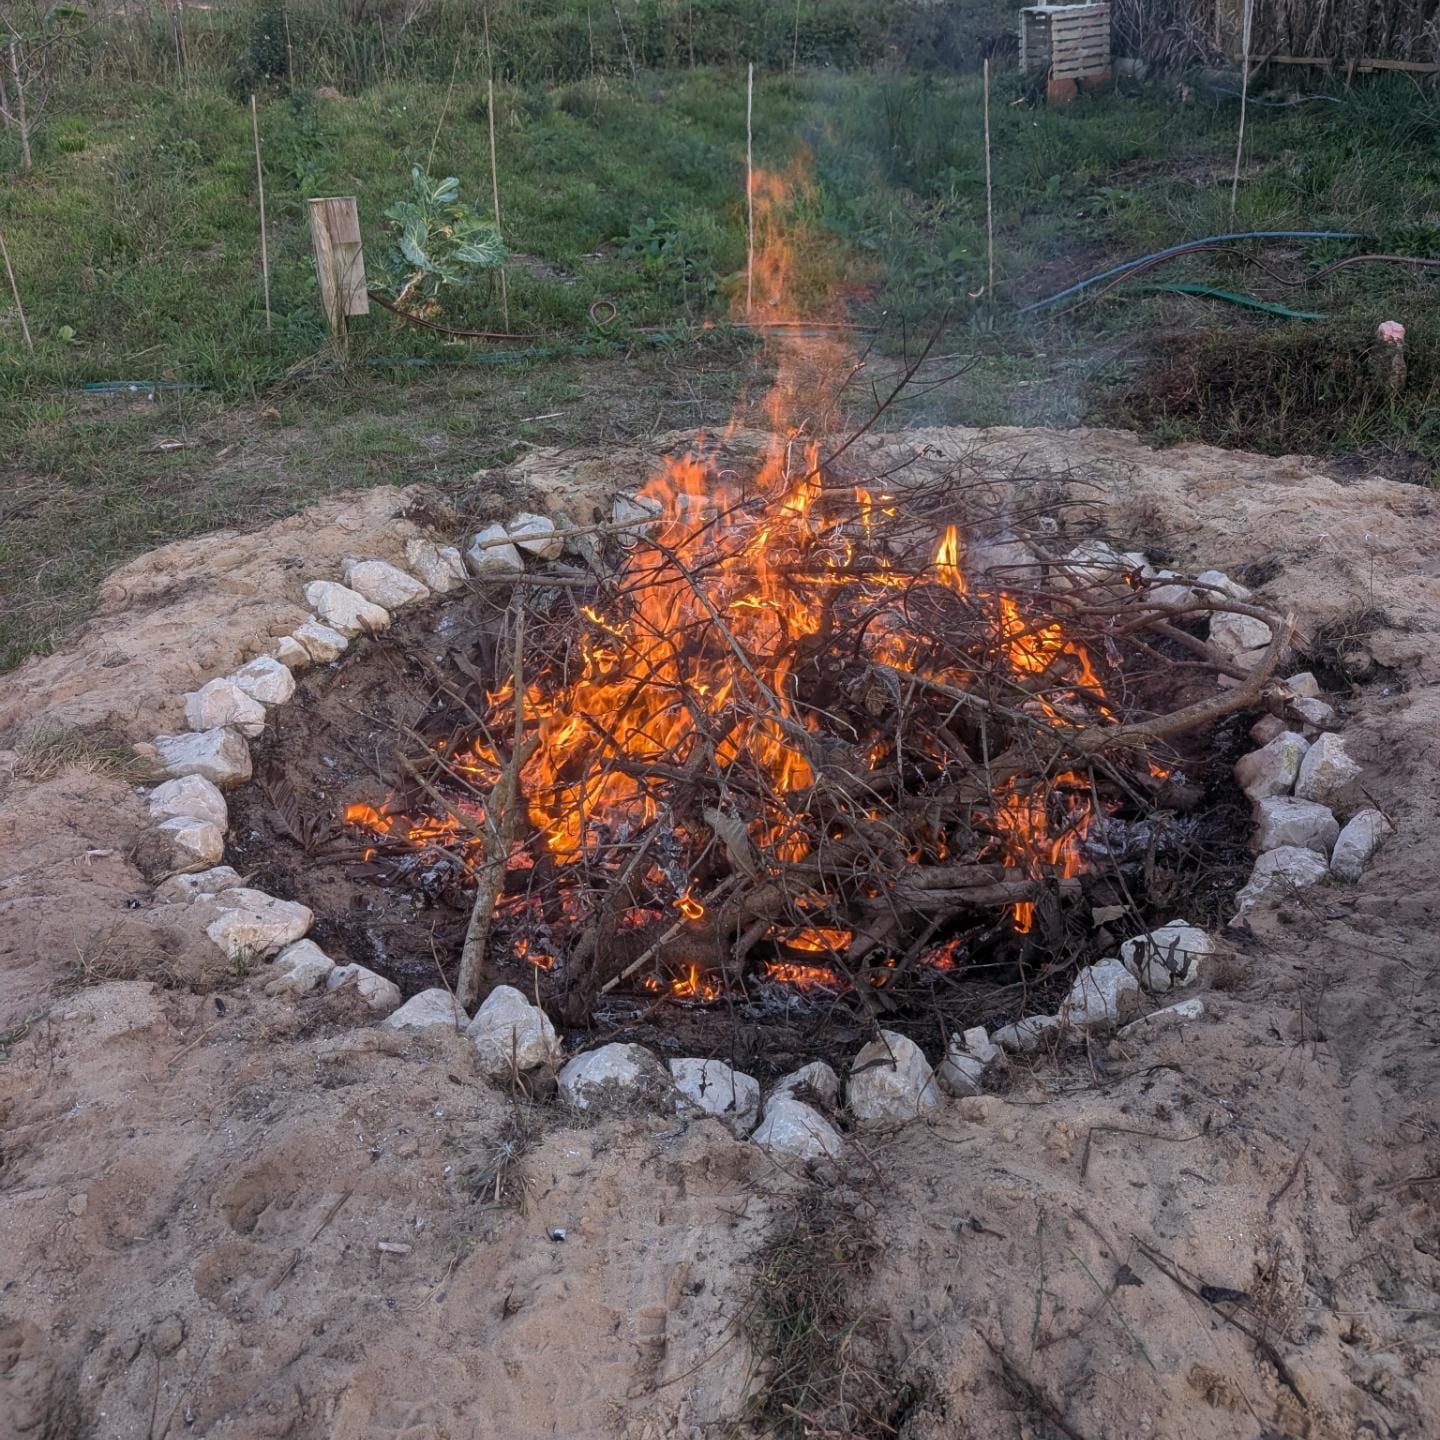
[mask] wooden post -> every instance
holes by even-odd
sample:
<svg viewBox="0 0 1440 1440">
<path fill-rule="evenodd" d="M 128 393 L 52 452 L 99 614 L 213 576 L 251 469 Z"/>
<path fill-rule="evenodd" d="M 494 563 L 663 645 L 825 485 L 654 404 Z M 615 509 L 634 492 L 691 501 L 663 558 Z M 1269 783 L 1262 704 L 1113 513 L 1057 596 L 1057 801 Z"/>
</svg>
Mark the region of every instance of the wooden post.
<svg viewBox="0 0 1440 1440">
<path fill-rule="evenodd" d="M 250 100 L 252 127 L 256 165 L 259 206 L 259 232 L 266 325 L 267 332 L 272 329 L 272 313 L 271 309 L 264 185 L 256 96 L 252 93 Z"/>
<path fill-rule="evenodd" d="M 356 199 L 352 197 L 313 198 L 307 202 L 318 283 L 327 321 L 338 353 L 344 354 L 347 335 L 346 317 L 370 313 Z"/>
</svg>

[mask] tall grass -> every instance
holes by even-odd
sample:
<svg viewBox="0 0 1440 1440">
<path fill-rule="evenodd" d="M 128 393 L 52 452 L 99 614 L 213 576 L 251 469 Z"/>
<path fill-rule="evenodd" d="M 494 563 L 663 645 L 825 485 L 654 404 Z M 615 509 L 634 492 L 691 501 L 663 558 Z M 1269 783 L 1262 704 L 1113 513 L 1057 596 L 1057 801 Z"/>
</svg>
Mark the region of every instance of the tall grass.
<svg viewBox="0 0 1440 1440">
<path fill-rule="evenodd" d="M 489 20 L 498 73 L 505 81 L 529 86 L 656 69 L 754 63 L 768 70 L 808 67 L 857 68 L 889 58 L 920 67 L 976 68 L 984 56 L 1008 48 L 1019 0 L 738 0 L 489 0 Z M 156 0 L 94 25 L 73 61 L 93 81 L 155 84 L 189 79 L 242 91 L 273 81 L 352 92 L 377 84 L 416 79 L 447 80 L 456 57 L 483 28 L 483 10 L 476 0 L 241 0 L 183 12 L 183 47 L 178 43 L 172 10 Z"/>
</svg>

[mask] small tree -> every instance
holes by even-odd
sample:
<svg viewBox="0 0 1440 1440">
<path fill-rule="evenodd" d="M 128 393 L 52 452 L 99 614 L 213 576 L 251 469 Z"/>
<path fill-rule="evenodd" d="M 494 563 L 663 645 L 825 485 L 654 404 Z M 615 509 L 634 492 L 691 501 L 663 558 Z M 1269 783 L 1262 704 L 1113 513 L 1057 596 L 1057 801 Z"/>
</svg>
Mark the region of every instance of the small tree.
<svg viewBox="0 0 1440 1440">
<path fill-rule="evenodd" d="M 78 28 L 85 23 L 84 11 L 68 3 L 49 5 L 31 3 L 5 6 L 0 13 L 0 104 L 0 122 L 18 131 L 21 173 L 27 174 L 33 169 L 32 139 L 49 99 L 60 64 L 62 49 L 78 37 Z"/>
<path fill-rule="evenodd" d="M 381 261 L 387 284 L 398 306 L 407 306 L 427 319 L 440 312 L 440 292 L 444 286 L 465 287 L 503 264 L 508 255 L 497 226 L 477 215 L 460 194 L 459 180 L 454 176 L 435 181 L 417 165 L 411 170 L 411 198 L 393 203 L 383 213 L 398 231 Z"/>
</svg>

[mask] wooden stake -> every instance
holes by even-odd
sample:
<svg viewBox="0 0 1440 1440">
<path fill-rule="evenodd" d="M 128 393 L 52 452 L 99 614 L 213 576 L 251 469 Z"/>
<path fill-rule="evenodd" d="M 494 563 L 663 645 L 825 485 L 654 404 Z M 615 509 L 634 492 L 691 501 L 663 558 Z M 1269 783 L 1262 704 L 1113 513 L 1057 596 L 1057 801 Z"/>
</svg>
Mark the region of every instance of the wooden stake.
<svg viewBox="0 0 1440 1440">
<path fill-rule="evenodd" d="M 753 178 L 753 85 L 754 67 L 752 62 L 748 67 L 747 78 L 746 134 L 747 228 L 747 298 L 746 317 L 750 320 L 753 310 L 753 273 L 755 244 Z"/>
<path fill-rule="evenodd" d="M 990 72 L 988 56 L 983 63 L 984 130 L 987 234 L 987 299 L 993 306 L 994 298 L 994 245 L 992 171 L 990 122 Z"/>
<path fill-rule="evenodd" d="M 346 352 L 347 330 L 346 317 L 370 313 L 356 199 L 352 197 L 311 198 L 307 203 L 317 275 L 322 302 L 337 355 L 343 359 Z"/>
<path fill-rule="evenodd" d="M 800 0 L 795 0 L 794 22 L 792 46 L 792 77 L 796 75 L 798 68 L 798 46 L 801 6 Z"/>
<path fill-rule="evenodd" d="M 17 283 L 11 264 L 3 233 L 0 230 L 0 256 L 3 260 L 7 277 L 27 350 L 33 354 L 34 350 L 33 341 L 23 309 Z"/>
<path fill-rule="evenodd" d="M 493 76 L 493 58 L 490 39 L 489 8 L 488 3 L 484 9 L 484 32 L 487 66 L 487 110 L 494 216 L 497 233 L 503 238 L 497 157 Z M 506 267 L 502 264 L 499 271 L 503 326 L 507 332 L 510 328 Z"/>
<path fill-rule="evenodd" d="M 1230 204 L 1230 217 L 1233 223 L 1237 205 L 1239 177 L 1242 161 L 1248 103 L 1248 87 L 1250 75 L 1250 53 L 1252 26 L 1253 0 L 1244 0 L 1242 31 L 1242 85 L 1240 114 Z"/>
<path fill-rule="evenodd" d="M 296 80 L 291 32 L 288 0 L 282 0 L 282 13 L 284 26 L 287 57 L 287 85 L 293 90 Z"/>
<path fill-rule="evenodd" d="M 272 329 L 272 320 L 264 185 L 256 95 L 252 93 L 250 100 L 260 216 L 259 231 L 266 325 L 267 332 Z"/>
</svg>

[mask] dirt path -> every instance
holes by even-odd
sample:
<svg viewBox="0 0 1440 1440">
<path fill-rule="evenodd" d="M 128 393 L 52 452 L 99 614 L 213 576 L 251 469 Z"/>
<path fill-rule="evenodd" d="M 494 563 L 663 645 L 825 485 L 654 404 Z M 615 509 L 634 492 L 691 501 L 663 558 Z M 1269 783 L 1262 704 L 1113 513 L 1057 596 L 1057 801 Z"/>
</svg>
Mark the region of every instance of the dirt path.
<svg viewBox="0 0 1440 1440">
<path fill-rule="evenodd" d="M 1307 463 L 1194 448 L 1155 453 L 1113 432 L 917 431 L 886 441 L 936 467 L 963 457 L 1033 498 L 1098 497 L 1109 531 L 1182 567 L 1248 572 L 1269 601 L 1294 610 L 1339 697 L 1370 794 L 1398 829 L 1358 887 L 1320 886 L 1257 915 L 1203 982 L 1206 1022 L 1146 1041 L 1013 1068 L 997 1094 L 947 1104 L 932 1123 L 851 1137 L 839 1169 L 787 1169 L 711 1124 L 647 1112 L 583 1123 L 551 1106 L 516 1103 L 477 1075 L 467 1042 L 382 1031 L 341 995 L 299 1002 L 271 997 L 151 895 L 130 857 L 143 806 L 106 747 L 30 747 L 0 806 L 0 1436 L 522 1440 L 546 1436 L 655 1440 L 763 1433 L 785 1419 L 824 1435 L 931 1437 L 1422 1437 L 1440 1411 L 1440 1080 L 1435 1061 L 1440 754 L 1440 546 L 1430 492 L 1377 480 L 1333 482 Z M 138 741 L 177 721 L 180 694 L 300 619 L 299 585 L 354 552 L 398 558 L 421 493 L 373 490 L 257 532 L 170 545 L 117 572 L 74 650 L 21 667 L 0 695 L 0 746 L 62 722 Z M 633 477 L 644 456 L 539 456 L 517 480 L 576 507 Z"/>
</svg>

